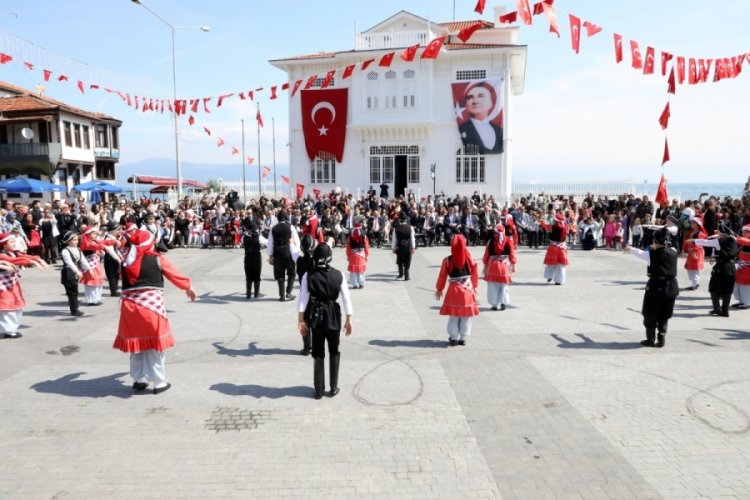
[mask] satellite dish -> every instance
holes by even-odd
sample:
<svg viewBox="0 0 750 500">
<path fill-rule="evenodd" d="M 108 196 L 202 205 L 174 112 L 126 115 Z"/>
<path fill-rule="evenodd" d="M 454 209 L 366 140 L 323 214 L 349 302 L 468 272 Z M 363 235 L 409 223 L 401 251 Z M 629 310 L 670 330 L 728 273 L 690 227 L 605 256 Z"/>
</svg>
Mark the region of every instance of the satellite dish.
<svg viewBox="0 0 750 500">
<path fill-rule="evenodd" d="M 21 134 L 23 138 L 30 140 L 32 140 L 35 136 L 34 131 L 30 128 L 26 127 L 21 130 Z"/>
</svg>

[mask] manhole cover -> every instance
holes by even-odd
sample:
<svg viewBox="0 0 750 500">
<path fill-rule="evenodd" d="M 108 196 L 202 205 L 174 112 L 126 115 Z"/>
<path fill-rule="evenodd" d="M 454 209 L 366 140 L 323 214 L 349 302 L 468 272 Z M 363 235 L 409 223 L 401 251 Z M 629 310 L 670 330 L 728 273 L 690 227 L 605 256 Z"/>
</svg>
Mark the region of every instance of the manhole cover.
<svg viewBox="0 0 750 500">
<path fill-rule="evenodd" d="M 265 411 L 252 411 L 240 408 L 222 407 L 218 407 L 213 411 L 211 417 L 205 421 L 205 428 L 216 432 L 250 430 L 257 428 L 262 423 L 269 418 L 269 412 Z"/>
</svg>

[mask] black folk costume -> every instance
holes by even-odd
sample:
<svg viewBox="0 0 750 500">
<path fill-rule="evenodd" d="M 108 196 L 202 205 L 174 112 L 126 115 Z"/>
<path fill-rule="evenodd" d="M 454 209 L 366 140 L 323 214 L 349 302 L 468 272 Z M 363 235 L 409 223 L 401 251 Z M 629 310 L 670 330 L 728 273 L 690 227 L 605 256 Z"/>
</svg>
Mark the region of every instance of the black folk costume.
<svg viewBox="0 0 750 500">
<path fill-rule="evenodd" d="M 729 304 L 734 288 L 736 276 L 736 270 L 735 261 L 739 253 L 740 248 L 735 237 L 726 223 L 722 221 L 719 226 L 720 234 L 717 238 L 692 240 L 694 243 L 700 246 L 712 249 L 715 261 L 709 284 L 709 290 L 713 308 L 709 313 L 710 315 L 729 317 Z"/>
<path fill-rule="evenodd" d="M 119 237 L 114 233 L 121 227 L 113 222 L 109 222 L 106 227 L 107 231 L 103 239 L 105 244 L 104 265 L 105 275 L 109 286 L 110 296 L 115 297 L 119 297 L 118 287 L 120 278 L 120 268 L 122 260 L 122 255 L 120 251 L 121 241 Z M 107 244 L 112 240 L 113 244 Z"/>
<path fill-rule="evenodd" d="M 409 272 L 413 253 L 416 247 L 415 237 L 413 229 L 407 220 L 406 214 L 402 211 L 399 216 L 399 222 L 393 231 L 392 242 L 393 253 L 397 255 L 398 279 L 403 277 L 407 282 L 410 278 Z"/>
<path fill-rule="evenodd" d="M 246 298 L 258 298 L 261 278 L 262 262 L 261 245 L 267 242 L 260 233 L 260 229 L 255 221 L 250 219 L 245 220 L 242 237 L 242 242 L 244 250 L 244 268 L 246 284 Z"/>
<path fill-rule="evenodd" d="M 338 380 L 340 357 L 339 344 L 342 325 L 341 318 L 341 308 L 338 302 L 340 297 L 346 317 L 345 331 L 348 336 L 351 332 L 351 324 L 352 306 L 347 285 L 343 273 L 329 266 L 332 256 L 330 247 L 324 243 L 317 246 L 313 252 L 315 268 L 303 275 L 298 302 L 298 314 L 301 333 L 306 336 L 312 335 L 312 353 L 314 360 L 314 377 L 315 399 L 321 399 L 323 394 L 325 385 L 324 363 L 325 357 L 325 344 L 328 344 L 329 357 L 330 397 L 339 393 Z"/>
<path fill-rule="evenodd" d="M 299 238 L 296 229 L 289 224 L 286 212 L 282 211 L 277 215 L 278 223 L 274 225 L 269 233 L 268 241 L 267 252 L 272 258 L 274 270 L 274 277 L 278 285 L 280 301 L 291 300 L 295 297 L 291 293 L 294 285 L 295 269 L 295 263 L 292 256 L 292 251 L 299 247 Z M 286 289 L 284 281 L 286 275 Z"/>
<path fill-rule="evenodd" d="M 315 263 L 313 257 L 313 250 L 317 244 L 315 239 L 311 235 L 306 233 L 300 239 L 300 251 L 296 256 L 296 270 L 298 281 L 301 286 L 304 275 L 315 268 Z M 303 348 L 299 353 L 308 357 L 312 352 L 312 345 L 311 334 L 302 336 Z"/>
<path fill-rule="evenodd" d="M 679 287 L 676 279 L 677 271 L 677 251 L 669 245 L 668 229 L 664 228 L 657 231 L 654 235 L 654 243 L 645 250 L 630 247 L 630 253 L 647 262 L 648 266 L 647 273 L 649 277 L 643 299 L 642 313 L 646 330 L 646 339 L 640 343 L 650 347 L 664 347 L 668 324 L 668 320 L 672 316 L 676 297 L 679 295 Z"/>
</svg>

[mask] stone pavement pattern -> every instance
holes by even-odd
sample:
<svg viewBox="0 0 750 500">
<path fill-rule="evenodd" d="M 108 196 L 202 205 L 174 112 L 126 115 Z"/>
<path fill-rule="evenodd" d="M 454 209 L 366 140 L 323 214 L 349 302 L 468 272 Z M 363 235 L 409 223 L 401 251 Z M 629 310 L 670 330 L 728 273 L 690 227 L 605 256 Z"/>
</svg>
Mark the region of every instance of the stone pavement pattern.
<svg viewBox="0 0 750 500">
<path fill-rule="evenodd" d="M 750 378 L 747 374 L 750 311 L 732 312 L 730 319 L 708 317 L 707 281 L 698 292 L 685 292 L 678 298 L 665 349 L 642 348 L 641 301 L 646 267 L 633 257 L 612 251 L 573 252 L 565 286 L 547 286 L 541 277 L 543 251 L 521 249 L 509 310 L 490 312 L 483 283 L 479 291 L 481 312 L 467 346 L 446 347 L 445 323 L 432 296 L 440 262 L 448 248 L 420 248 L 414 256 L 411 282 L 395 281 L 395 258 L 386 249 L 373 249 L 365 289 L 351 291 L 355 309 L 353 336 L 342 339 L 341 392 L 336 398 L 312 399 L 312 359 L 300 356 L 293 302 L 278 303 L 270 266 L 264 264 L 260 301 L 245 300 L 241 250 L 175 250 L 166 255 L 192 279 L 200 299 L 193 304 L 169 284 L 167 304 L 178 345 L 167 353 L 167 374 L 174 387 L 164 394 L 132 394 L 127 355 L 111 349 L 118 317 L 117 299 L 106 297 L 103 307 L 85 308 L 86 317 L 71 319 L 57 272 L 24 271 L 22 281 L 27 301 L 22 340 L 0 340 L 0 458 L 0 498 L 358 498 L 750 498 Z M 335 249 L 334 266 L 345 269 L 343 250 Z"/>
</svg>

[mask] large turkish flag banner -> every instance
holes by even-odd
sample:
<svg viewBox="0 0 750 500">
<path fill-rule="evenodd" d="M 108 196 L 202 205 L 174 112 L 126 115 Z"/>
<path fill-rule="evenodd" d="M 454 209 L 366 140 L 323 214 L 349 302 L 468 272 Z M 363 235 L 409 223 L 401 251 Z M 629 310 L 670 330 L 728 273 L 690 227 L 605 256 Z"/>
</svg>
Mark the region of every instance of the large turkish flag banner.
<svg viewBox="0 0 750 500">
<path fill-rule="evenodd" d="M 342 163 L 346 131 L 348 100 L 348 89 L 321 89 L 319 90 L 302 90 L 301 95 L 301 108 L 303 132 L 308 156 L 311 160 L 325 152 L 334 156 L 337 162 Z"/>
</svg>

